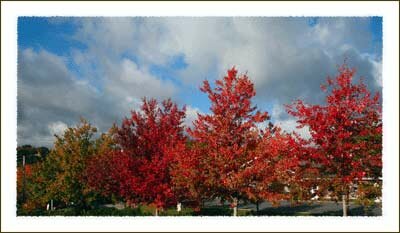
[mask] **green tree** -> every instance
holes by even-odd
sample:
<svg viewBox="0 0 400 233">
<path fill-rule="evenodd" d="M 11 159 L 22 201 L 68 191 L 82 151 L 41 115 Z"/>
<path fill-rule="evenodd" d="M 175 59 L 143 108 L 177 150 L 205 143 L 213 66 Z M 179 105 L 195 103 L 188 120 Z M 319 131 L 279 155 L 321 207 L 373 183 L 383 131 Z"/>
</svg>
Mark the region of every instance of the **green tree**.
<svg viewBox="0 0 400 233">
<path fill-rule="evenodd" d="M 52 200 L 54 204 L 59 207 L 72 206 L 76 207 L 76 210 L 81 210 L 88 209 L 92 201 L 95 200 L 96 195 L 92 190 L 87 187 L 86 182 L 85 171 L 87 160 L 96 154 L 98 149 L 104 150 L 108 143 L 110 146 L 112 143 L 109 137 L 103 133 L 97 140 L 93 137 L 98 130 L 83 118 L 75 128 L 68 128 L 62 136 L 55 135 L 56 139 L 54 147 L 43 163 L 40 164 L 40 167 L 35 175 L 36 186 L 33 190 L 33 198 L 40 200 L 41 205 L 44 206 Z"/>
</svg>

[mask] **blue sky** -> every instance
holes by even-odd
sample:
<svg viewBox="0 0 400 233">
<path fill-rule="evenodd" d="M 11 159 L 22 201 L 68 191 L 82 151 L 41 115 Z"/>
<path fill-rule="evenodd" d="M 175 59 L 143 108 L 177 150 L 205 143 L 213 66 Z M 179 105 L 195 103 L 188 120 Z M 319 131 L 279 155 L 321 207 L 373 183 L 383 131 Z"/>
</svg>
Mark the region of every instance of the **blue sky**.
<svg viewBox="0 0 400 233">
<path fill-rule="evenodd" d="M 308 17 L 198 18 L 107 18 L 19 17 L 18 25 L 18 144 L 51 145 L 53 134 L 62 132 L 65 127 L 76 124 L 80 116 L 88 118 L 103 131 L 138 107 L 141 97 L 145 96 L 160 99 L 170 98 L 182 105 L 188 105 L 186 125 L 196 118 L 196 112 L 208 113 L 210 105 L 206 95 L 200 92 L 199 88 L 204 78 L 212 81 L 223 76 L 228 68 L 236 66 L 240 73 L 248 72 L 258 91 L 254 101 L 260 109 L 269 112 L 273 121 L 287 130 L 295 130 L 296 122 L 285 113 L 283 106 L 298 98 L 314 103 L 323 100 L 319 87 L 326 77 L 335 74 L 337 65 L 347 57 L 350 64 L 358 69 L 358 74 L 366 79 L 366 83 L 372 91 L 381 91 L 382 43 L 382 17 L 347 18 L 333 17 L 326 18 Z"/>
<path fill-rule="evenodd" d="M 59 24 L 55 23 L 50 23 L 49 18 L 45 17 L 20 17 L 18 20 L 18 43 L 19 49 L 33 48 L 36 50 L 44 49 L 55 54 L 62 56 L 68 55 L 71 48 L 77 48 L 84 49 L 86 46 L 78 41 L 71 38 L 71 37 L 76 31 L 77 25 L 71 21 L 67 21 Z"/>
</svg>

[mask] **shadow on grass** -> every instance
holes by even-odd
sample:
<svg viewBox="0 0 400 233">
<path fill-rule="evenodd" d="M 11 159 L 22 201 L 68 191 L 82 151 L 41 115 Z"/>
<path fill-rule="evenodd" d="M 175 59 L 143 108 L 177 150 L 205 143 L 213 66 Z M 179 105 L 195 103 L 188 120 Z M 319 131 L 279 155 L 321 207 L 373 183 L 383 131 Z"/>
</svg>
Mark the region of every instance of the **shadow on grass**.
<svg viewBox="0 0 400 233">
<path fill-rule="evenodd" d="M 381 216 L 380 210 L 379 207 L 365 209 L 364 207 L 360 206 L 356 207 L 354 207 L 349 209 L 348 212 L 348 216 Z M 327 211 L 320 213 L 313 213 L 312 216 L 343 216 L 343 212 L 341 208 L 340 210 L 335 210 Z"/>
<path fill-rule="evenodd" d="M 194 216 L 230 216 L 232 215 L 232 211 L 229 207 L 223 206 L 212 206 L 208 207 L 205 207 L 200 210 L 201 211 L 195 212 L 194 211 Z"/>
<path fill-rule="evenodd" d="M 306 216 L 311 215 L 310 210 L 317 208 L 322 206 L 319 204 L 310 205 L 302 204 L 304 205 L 290 206 L 286 206 L 270 207 L 262 209 L 257 212 L 258 211 L 252 211 L 252 215 L 257 216 Z"/>
<path fill-rule="evenodd" d="M 41 211 L 21 212 L 17 213 L 17 216 L 102 216 L 150 216 L 153 214 L 149 212 L 140 208 L 131 208 L 119 209 L 103 207 L 102 208 L 90 209 L 87 210 L 74 208 L 69 207 L 69 208 L 60 209 L 49 211 L 39 210 Z"/>
</svg>

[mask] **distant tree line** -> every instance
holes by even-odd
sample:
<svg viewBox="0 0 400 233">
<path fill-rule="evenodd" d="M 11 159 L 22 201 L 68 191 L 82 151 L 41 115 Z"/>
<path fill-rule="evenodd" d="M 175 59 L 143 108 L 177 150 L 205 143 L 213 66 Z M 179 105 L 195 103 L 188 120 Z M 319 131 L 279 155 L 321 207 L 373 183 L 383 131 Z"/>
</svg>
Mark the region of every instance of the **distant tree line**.
<svg viewBox="0 0 400 233">
<path fill-rule="evenodd" d="M 23 145 L 18 147 L 17 148 L 17 166 L 21 166 L 23 162 L 24 158 L 23 158 L 25 155 L 25 163 L 28 164 L 32 164 L 41 161 L 43 161 L 49 153 L 51 151 L 46 147 L 42 147 L 44 146 L 39 147 L 35 147 L 31 145 Z"/>
</svg>

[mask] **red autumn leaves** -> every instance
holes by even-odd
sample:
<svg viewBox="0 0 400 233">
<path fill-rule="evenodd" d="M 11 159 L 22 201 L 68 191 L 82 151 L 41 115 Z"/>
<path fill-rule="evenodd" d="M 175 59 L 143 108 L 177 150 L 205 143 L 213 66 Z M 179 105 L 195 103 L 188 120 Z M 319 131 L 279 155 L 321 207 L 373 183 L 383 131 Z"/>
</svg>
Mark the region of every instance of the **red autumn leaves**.
<svg viewBox="0 0 400 233">
<path fill-rule="evenodd" d="M 326 97 L 326 105 L 315 105 L 305 104 L 300 100 L 288 107 L 288 112 L 297 118 L 301 126 L 308 126 L 311 134 L 311 138 L 307 144 L 315 145 L 308 161 L 319 165 L 319 177 L 327 177 L 325 185 L 329 186 L 339 194 L 348 196 L 351 188 L 355 183 L 360 182 L 366 178 L 377 180 L 381 177 L 382 159 L 382 146 L 381 142 L 382 134 L 382 128 L 381 109 L 379 101 L 379 95 L 372 96 L 365 85 L 361 80 L 358 84 L 353 83 L 353 77 L 356 71 L 344 65 L 339 68 L 339 75 L 334 79 L 328 78 L 326 85 L 322 85 L 321 89 L 328 93 Z"/>
<path fill-rule="evenodd" d="M 265 124 L 269 118 L 268 114 L 257 109 L 251 100 L 256 95 L 254 85 L 246 75 L 239 75 L 235 69 L 231 69 L 223 79 L 216 81 L 214 88 L 205 80 L 200 90 L 207 94 L 211 102 L 211 113 L 206 115 L 200 114 L 193 124 L 193 128 L 185 130 L 182 124 L 185 117 L 185 106 L 181 109 L 169 99 L 159 104 L 155 99 L 143 99 L 143 103 L 140 111 L 133 111 L 130 117 L 125 119 L 113 135 L 116 146 L 99 154 L 91 159 L 87 168 L 88 185 L 105 195 L 114 195 L 132 204 L 147 204 L 162 208 L 174 205 L 178 202 L 190 200 L 200 206 L 203 201 L 211 200 L 217 197 L 231 202 L 236 206 L 238 200 L 243 199 L 255 201 L 267 200 L 275 202 L 284 199 L 295 199 L 292 195 L 297 195 L 324 180 L 337 184 L 341 192 L 347 192 L 350 185 L 366 177 L 380 177 L 381 164 L 381 111 L 378 97 L 372 97 L 363 83 L 353 84 L 352 79 L 354 71 L 342 65 L 336 79 L 328 79 L 328 84 L 322 88 L 328 93 L 325 105 L 307 105 L 300 100 L 288 107 L 288 112 L 297 118 L 301 126 L 308 126 L 312 137 L 307 141 L 292 133 L 287 133 L 269 123 Z M 268 125 L 264 130 L 258 125 Z M 321 187 L 330 186 L 322 183 Z"/>
<path fill-rule="evenodd" d="M 89 185 L 100 191 L 105 195 L 115 194 L 130 203 L 137 204 L 141 203 L 154 205 L 158 208 L 176 204 L 176 199 L 173 190 L 170 172 L 174 163 L 174 148 L 185 142 L 182 123 L 185 114 L 184 109 L 180 109 L 170 100 L 165 100 L 160 107 L 155 99 L 148 100 L 144 99 L 141 111 L 133 111 L 130 118 L 124 119 L 121 127 L 117 129 L 114 136 L 117 143 L 117 148 L 111 150 L 105 155 L 99 155 L 93 158 L 88 168 Z"/>
</svg>

